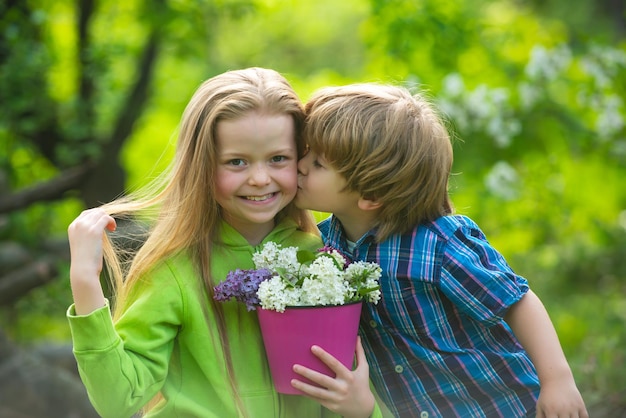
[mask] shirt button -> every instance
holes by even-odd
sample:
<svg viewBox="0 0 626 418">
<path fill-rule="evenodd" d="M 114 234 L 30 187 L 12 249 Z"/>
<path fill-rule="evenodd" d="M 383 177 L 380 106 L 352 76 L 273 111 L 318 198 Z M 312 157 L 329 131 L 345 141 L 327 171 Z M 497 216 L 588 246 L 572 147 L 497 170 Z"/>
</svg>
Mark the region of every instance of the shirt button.
<svg viewBox="0 0 626 418">
<path fill-rule="evenodd" d="M 420 413 L 420 418 L 427 418 L 429 417 L 429 413 L 425 411 L 424 411 Z"/>
<path fill-rule="evenodd" d="M 395 365 L 395 371 L 398 373 L 402 373 L 403 371 L 403 367 L 401 365 L 397 365 L 396 367 Z"/>
<path fill-rule="evenodd" d="M 377 323 L 373 320 L 370 320 L 369 323 L 372 328 L 376 328 L 377 327 Z"/>
</svg>

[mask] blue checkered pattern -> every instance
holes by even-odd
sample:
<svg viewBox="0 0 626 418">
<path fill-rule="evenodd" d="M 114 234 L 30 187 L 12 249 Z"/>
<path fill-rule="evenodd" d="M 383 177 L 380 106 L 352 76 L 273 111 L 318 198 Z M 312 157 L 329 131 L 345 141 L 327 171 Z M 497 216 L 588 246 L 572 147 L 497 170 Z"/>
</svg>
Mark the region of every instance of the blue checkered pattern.
<svg viewBox="0 0 626 418">
<path fill-rule="evenodd" d="M 416 228 L 409 233 L 393 235 L 383 242 L 375 243 L 372 230 L 358 241 L 351 255 L 355 259 L 379 263 L 382 268 L 381 287 L 382 297 L 377 305 L 367 304 L 361 319 L 360 331 L 370 367 L 371 378 L 380 396 L 397 417 L 518 417 L 533 416 L 539 391 L 539 383 L 533 364 L 503 319 L 508 308 L 522 297 L 528 290 L 527 280 L 512 271 L 503 257 L 488 242 L 476 223 L 464 216 L 447 216 Z M 326 244 L 350 254 L 341 225 L 337 218 L 331 217 L 321 222 L 319 226 Z"/>
</svg>

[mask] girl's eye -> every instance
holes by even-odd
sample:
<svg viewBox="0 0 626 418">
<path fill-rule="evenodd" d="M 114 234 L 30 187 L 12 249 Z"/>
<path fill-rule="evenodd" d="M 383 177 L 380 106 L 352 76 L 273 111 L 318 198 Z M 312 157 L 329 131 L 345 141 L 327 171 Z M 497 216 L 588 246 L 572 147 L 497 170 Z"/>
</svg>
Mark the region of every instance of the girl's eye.
<svg viewBox="0 0 626 418">
<path fill-rule="evenodd" d="M 241 166 L 245 165 L 245 161 L 242 159 L 231 159 L 233 160 L 229 160 L 228 163 L 230 165 L 237 166 Z"/>
<path fill-rule="evenodd" d="M 275 156 L 271 158 L 271 162 L 275 163 L 279 163 L 284 161 L 288 158 L 286 156 L 282 156 L 283 155 L 279 156 Z"/>
<path fill-rule="evenodd" d="M 317 160 L 319 159 L 314 159 L 312 163 L 314 167 L 318 168 L 322 168 L 324 166 Z"/>
</svg>

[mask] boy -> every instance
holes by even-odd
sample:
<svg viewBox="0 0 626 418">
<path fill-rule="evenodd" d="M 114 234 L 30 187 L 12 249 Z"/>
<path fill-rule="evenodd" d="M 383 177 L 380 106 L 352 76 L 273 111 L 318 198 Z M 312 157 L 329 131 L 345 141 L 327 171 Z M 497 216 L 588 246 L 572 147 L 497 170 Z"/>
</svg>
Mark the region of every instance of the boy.
<svg viewBox="0 0 626 418">
<path fill-rule="evenodd" d="M 300 207 L 334 214 L 319 225 L 326 245 L 338 248 L 354 260 L 365 260 L 379 263 L 384 271 L 381 280 L 382 299 L 377 305 L 365 305 L 360 328 L 373 382 L 379 395 L 397 417 L 589 417 L 547 312 L 524 278 L 514 273 L 503 258 L 487 241 L 479 227 L 466 216 L 454 216 L 447 190 L 453 155 L 449 136 L 441 120 L 427 101 L 399 87 L 373 84 L 324 88 L 315 93 L 306 106 L 307 118 L 303 134 L 311 151 L 299 162 L 300 178 L 296 204 Z"/>
</svg>

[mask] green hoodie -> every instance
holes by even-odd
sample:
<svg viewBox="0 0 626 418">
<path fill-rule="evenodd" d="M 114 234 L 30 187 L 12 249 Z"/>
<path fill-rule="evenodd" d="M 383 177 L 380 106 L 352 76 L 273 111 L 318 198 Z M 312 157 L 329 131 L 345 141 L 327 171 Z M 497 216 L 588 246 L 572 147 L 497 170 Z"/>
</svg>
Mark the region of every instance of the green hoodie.
<svg viewBox="0 0 626 418">
<path fill-rule="evenodd" d="M 165 261 L 148 276 L 137 282 L 120 318 L 113 324 L 108 306 L 84 316 L 77 316 L 72 305 L 67 312 L 80 374 L 95 408 L 104 417 L 120 418 L 132 416 L 160 391 L 164 398 L 145 416 L 152 417 L 204 417 L 227 418 L 239 416 L 227 375 L 222 347 L 212 311 L 203 309 L 208 303 L 205 295 L 200 289 L 200 280 L 188 255 L 183 252 Z M 304 396 L 282 395 L 274 390 L 259 328 L 256 312 L 248 312 L 244 304 L 232 301 L 223 303 L 228 338 L 238 393 L 249 417 L 315 418 L 337 416 Z M 252 254 L 262 246 L 253 247 L 233 228 L 224 223 L 222 228 L 221 243 L 214 248 L 211 259 L 213 276 L 216 281 L 224 280 L 229 270 L 253 268 Z M 287 220 L 280 223 L 264 240 L 313 250 L 323 245 L 319 237 L 296 230 L 294 221 Z"/>
</svg>

